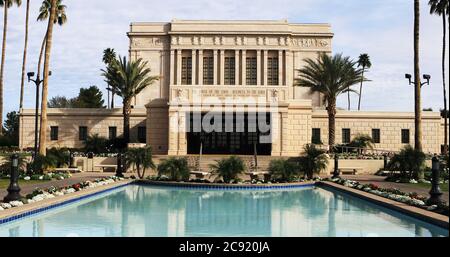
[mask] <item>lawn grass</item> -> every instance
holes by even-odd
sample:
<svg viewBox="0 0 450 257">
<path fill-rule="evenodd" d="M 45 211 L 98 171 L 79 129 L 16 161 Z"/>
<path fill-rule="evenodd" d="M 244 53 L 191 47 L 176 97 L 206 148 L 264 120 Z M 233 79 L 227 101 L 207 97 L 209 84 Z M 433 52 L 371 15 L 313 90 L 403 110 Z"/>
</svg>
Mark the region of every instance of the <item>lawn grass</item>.
<svg viewBox="0 0 450 257">
<path fill-rule="evenodd" d="M 421 183 L 417 184 L 410 184 L 410 185 L 422 188 L 429 189 L 431 190 L 431 184 L 424 183 Z M 448 192 L 449 188 L 449 183 L 443 183 L 445 184 L 440 184 L 440 187 L 443 192 Z"/>
<path fill-rule="evenodd" d="M 0 190 L 6 190 L 10 183 L 10 180 L 8 179 L 0 179 Z M 43 183 L 48 181 L 31 181 L 20 180 L 19 183 L 19 185 L 31 185 Z"/>
</svg>

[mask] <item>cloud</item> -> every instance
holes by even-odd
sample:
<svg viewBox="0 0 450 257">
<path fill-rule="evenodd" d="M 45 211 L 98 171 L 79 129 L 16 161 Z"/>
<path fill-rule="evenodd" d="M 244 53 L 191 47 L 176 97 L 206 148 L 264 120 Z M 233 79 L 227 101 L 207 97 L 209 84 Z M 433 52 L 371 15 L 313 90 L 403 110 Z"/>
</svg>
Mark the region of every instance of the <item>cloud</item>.
<svg viewBox="0 0 450 257">
<path fill-rule="evenodd" d="M 130 0 L 126 1 L 90 0 L 64 1 L 67 6 L 68 23 L 62 27 L 55 27 L 53 51 L 51 62 L 52 77 L 49 92 L 49 97 L 60 95 L 71 97 L 77 94 L 80 87 L 96 85 L 103 89 L 105 85 L 99 72 L 104 67 L 101 60 L 103 48 L 114 47 L 122 56 L 128 53 L 128 39 L 126 35 L 131 21 L 169 21 L 174 18 L 183 19 L 245 19 L 287 19 L 291 22 L 315 23 L 320 22 L 331 23 L 335 34 L 333 45 L 335 53 L 341 53 L 357 58 L 360 53 L 368 53 L 372 59 L 373 67 L 367 76 L 373 81 L 364 84 L 363 105 L 364 110 L 380 110 L 413 111 L 413 91 L 404 78 L 404 73 L 412 73 L 413 61 L 412 40 L 413 18 L 413 7 L 411 1 L 397 0 L 381 0 L 371 1 L 349 0 L 345 1 L 331 0 L 222 0 L 215 1 L 205 0 L 178 0 L 152 1 Z M 442 83 L 440 63 L 441 55 L 441 21 L 438 17 L 429 15 L 426 1 L 422 1 L 421 72 L 432 74 L 432 85 L 423 87 L 423 107 L 431 107 L 435 110 L 442 108 Z M 18 109 L 24 30 L 25 8 L 24 3 L 21 8 L 13 7 L 10 11 L 4 90 L 4 113 Z M 36 69 L 39 50 L 46 24 L 35 21 L 39 7 L 39 1 L 32 1 L 31 11 L 28 72 Z M 25 87 L 25 108 L 34 108 L 34 86 L 27 83 Z M 341 96 L 338 102 L 341 107 L 347 107 L 346 96 Z M 357 96 L 352 96 L 353 108 L 356 108 Z"/>
</svg>

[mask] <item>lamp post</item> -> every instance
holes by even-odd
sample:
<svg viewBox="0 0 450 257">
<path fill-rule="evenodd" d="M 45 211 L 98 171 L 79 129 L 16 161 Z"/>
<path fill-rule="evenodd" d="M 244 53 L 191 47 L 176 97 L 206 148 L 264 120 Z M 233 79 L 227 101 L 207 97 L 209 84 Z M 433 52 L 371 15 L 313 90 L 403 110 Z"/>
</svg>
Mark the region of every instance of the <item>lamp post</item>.
<svg viewBox="0 0 450 257">
<path fill-rule="evenodd" d="M 335 153 L 334 158 L 334 170 L 332 178 L 334 179 L 335 178 L 340 178 L 339 169 L 339 157 L 337 153 Z"/>
<path fill-rule="evenodd" d="M 384 160 L 384 170 L 387 170 L 388 166 L 389 159 L 388 158 L 388 154 L 384 154 L 384 158 L 383 156 Z"/>
<path fill-rule="evenodd" d="M 39 106 L 40 85 L 43 81 L 38 75 L 36 79 L 34 79 L 32 78 L 36 75 L 35 74 L 34 72 L 27 72 L 28 82 L 34 82 L 36 86 L 36 98 L 35 117 L 35 138 L 34 153 L 34 157 L 32 158 L 36 158 L 38 151 L 38 131 L 39 127 L 38 126 Z M 51 70 L 50 72 L 49 70 L 49 76 L 53 75 L 52 74 Z"/>
<path fill-rule="evenodd" d="M 123 172 L 123 158 L 122 153 L 118 153 L 117 158 L 117 163 L 116 176 L 119 177 L 124 177 Z"/>
<path fill-rule="evenodd" d="M 4 198 L 4 202 L 8 203 L 12 201 L 17 201 L 21 199 L 23 197 L 19 194 L 21 190 L 18 184 L 19 174 L 19 155 L 16 153 L 11 156 L 11 169 L 10 180 L 10 184 L 7 190 L 8 191 L 8 195 Z"/>
<path fill-rule="evenodd" d="M 433 157 L 432 162 L 432 188 L 430 192 L 429 191 L 430 197 L 427 202 L 430 205 L 437 205 L 442 202 L 441 197 L 443 193 L 442 192 L 440 188 L 440 184 L 439 180 L 440 174 L 440 165 L 439 161 L 437 157 Z"/>
</svg>

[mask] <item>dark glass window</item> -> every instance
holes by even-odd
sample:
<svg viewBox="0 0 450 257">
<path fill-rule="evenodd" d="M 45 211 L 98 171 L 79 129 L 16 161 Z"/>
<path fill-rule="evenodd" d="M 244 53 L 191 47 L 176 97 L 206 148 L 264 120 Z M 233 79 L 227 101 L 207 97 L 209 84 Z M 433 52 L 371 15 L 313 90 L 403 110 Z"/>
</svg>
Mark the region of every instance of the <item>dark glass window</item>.
<svg viewBox="0 0 450 257">
<path fill-rule="evenodd" d="M 142 126 L 143 127 L 138 127 L 138 139 L 139 143 L 146 143 L 146 127 Z"/>
<path fill-rule="evenodd" d="M 402 129 L 401 132 L 401 140 L 402 144 L 409 144 L 410 142 L 410 130 L 408 129 Z"/>
<path fill-rule="evenodd" d="M 377 144 L 381 143 L 381 136 L 380 129 L 372 129 L 372 138 L 374 142 L 375 143 Z"/>
<path fill-rule="evenodd" d="M 56 141 L 58 140 L 59 128 L 58 126 L 51 126 L 50 131 L 50 137 L 52 141 Z"/>
<path fill-rule="evenodd" d="M 279 70 L 278 63 L 278 57 L 271 57 L 269 58 L 268 58 L 267 77 L 268 82 L 267 80 L 268 85 L 277 85 L 279 84 L 278 75 L 279 75 L 278 68 Z"/>
<path fill-rule="evenodd" d="M 109 127 L 109 139 L 112 140 L 117 138 L 117 127 Z"/>
<path fill-rule="evenodd" d="M 192 83 L 192 57 L 182 57 L 182 84 L 185 85 L 191 85 Z"/>
<path fill-rule="evenodd" d="M 233 57 L 225 57 L 224 73 L 224 81 L 225 85 L 235 85 L 235 58 Z"/>
<path fill-rule="evenodd" d="M 203 84 L 208 85 L 213 85 L 214 81 L 214 58 L 212 57 L 204 57 L 203 60 Z"/>
<path fill-rule="evenodd" d="M 249 85 L 256 85 L 257 83 L 257 58 L 253 57 L 248 57 L 250 58 L 246 58 L 246 84 Z"/>
<path fill-rule="evenodd" d="M 85 141 L 87 138 L 87 127 L 85 126 L 80 126 L 79 129 L 79 140 L 81 141 Z"/>
<path fill-rule="evenodd" d="M 312 131 L 312 143 L 315 144 L 322 144 L 321 137 L 321 129 L 319 128 L 313 128 Z"/>
<path fill-rule="evenodd" d="M 349 144 L 351 140 L 351 130 L 349 129 L 342 129 L 342 143 L 345 144 Z"/>
</svg>

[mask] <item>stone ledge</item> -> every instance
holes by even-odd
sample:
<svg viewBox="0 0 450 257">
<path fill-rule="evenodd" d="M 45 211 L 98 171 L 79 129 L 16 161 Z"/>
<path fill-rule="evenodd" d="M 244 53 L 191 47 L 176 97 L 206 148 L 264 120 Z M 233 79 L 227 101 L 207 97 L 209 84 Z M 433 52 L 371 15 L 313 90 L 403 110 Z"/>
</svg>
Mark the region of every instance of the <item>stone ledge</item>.
<svg viewBox="0 0 450 257">
<path fill-rule="evenodd" d="M 413 206 L 382 197 L 366 192 L 359 190 L 347 187 L 337 184 L 333 182 L 318 182 L 317 184 L 321 186 L 332 188 L 342 192 L 347 193 L 351 195 L 362 199 L 382 206 L 392 210 L 398 211 L 402 213 L 432 224 L 448 229 L 449 227 L 449 217 L 433 212 L 429 211 Z"/>
<path fill-rule="evenodd" d="M 315 185 L 315 182 L 286 183 L 272 184 L 232 184 L 206 183 L 184 182 L 156 181 L 142 180 L 138 180 L 137 183 L 140 184 L 144 184 L 157 186 L 178 187 L 206 188 L 215 189 L 215 188 L 220 189 L 226 188 L 233 189 L 271 189 L 284 188 L 307 187 L 311 187 Z"/>
</svg>

